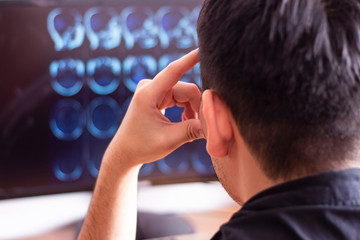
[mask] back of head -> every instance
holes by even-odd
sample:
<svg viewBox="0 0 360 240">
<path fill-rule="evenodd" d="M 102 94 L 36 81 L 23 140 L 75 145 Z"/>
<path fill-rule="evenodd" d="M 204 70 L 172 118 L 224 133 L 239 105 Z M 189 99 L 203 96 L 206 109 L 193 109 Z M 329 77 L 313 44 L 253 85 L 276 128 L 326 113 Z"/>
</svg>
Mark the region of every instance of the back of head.
<svg viewBox="0 0 360 240">
<path fill-rule="evenodd" d="M 246 144 L 257 159 L 267 175 L 272 179 L 287 179 L 293 176 L 302 176 L 336 168 L 343 165 L 348 160 L 354 158 L 359 131 L 360 87 L 360 2 L 355 0 L 206 0 L 198 21 L 198 29 L 202 80 L 204 89 L 212 89 L 220 96 L 231 110 Z"/>
</svg>

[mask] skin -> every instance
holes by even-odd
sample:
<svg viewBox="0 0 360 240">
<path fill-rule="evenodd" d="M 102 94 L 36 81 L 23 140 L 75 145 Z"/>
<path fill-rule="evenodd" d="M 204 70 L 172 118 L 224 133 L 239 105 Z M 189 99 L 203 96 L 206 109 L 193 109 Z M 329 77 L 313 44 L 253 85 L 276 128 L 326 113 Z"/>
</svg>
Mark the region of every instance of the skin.
<svg viewBox="0 0 360 240">
<path fill-rule="evenodd" d="M 180 59 L 172 63 L 162 71 L 152 80 L 144 80 L 140 82 L 134 94 L 132 101 L 120 127 L 108 147 L 103 158 L 93 196 L 90 206 L 78 239 L 83 240 L 100 239 L 122 239 L 126 240 L 135 239 L 136 232 L 137 200 L 137 187 L 139 170 L 144 163 L 152 162 L 164 157 L 186 142 L 205 137 L 207 141 L 207 150 L 212 158 L 214 167 L 221 183 L 232 198 L 241 205 L 257 193 L 283 181 L 274 182 L 265 175 L 255 158 L 251 154 L 240 133 L 229 109 L 215 91 L 205 90 L 202 95 L 194 84 L 179 82 L 180 77 L 198 63 L 198 50 L 194 50 Z M 161 112 L 162 110 L 175 105 L 184 106 L 183 121 L 179 123 L 171 123 Z M 338 167 L 342 169 L 350 167 L 359 166 L 352 161 L 346 166 Z"/>
<path fill-rule="evenodd" d="M 182 75 L 192 68 L 198 62 L 197 49 L 179 60 L 172 63 L 152 80 L 140 81 L 132 101 L 120 127 L 105 152 L 91 203 L 78 239 L 135 239 L 136 230 L 137 180 L 140 167 L 145 163 L 151 162 L 162 158 L 184 143 L 203 137 L 200 120 L 196 118 L 199 111 L 201 99 L 201 94 L 196 85 L 178 82 Z M 171 123 L 160 111 L 175 105 L 184 106 L 183 121 L 179 123 Z"/>
<path fill-rule="evenodd" d="M 262 170 L 244 142 L 230 110 L 217 94 L 211 90 L 207 90 L 203 92 L 200 118 L 203 126 L 207 141 L 207 150 L 212 159 L 213 165 L 220 182 L 228 193 L 235 201 L 241 205 L 245 203 L 250 198 L 257 193 L 265 189 L 281 182 L 281 181 L 274 182 L 267 177 Z"/>
</svg>

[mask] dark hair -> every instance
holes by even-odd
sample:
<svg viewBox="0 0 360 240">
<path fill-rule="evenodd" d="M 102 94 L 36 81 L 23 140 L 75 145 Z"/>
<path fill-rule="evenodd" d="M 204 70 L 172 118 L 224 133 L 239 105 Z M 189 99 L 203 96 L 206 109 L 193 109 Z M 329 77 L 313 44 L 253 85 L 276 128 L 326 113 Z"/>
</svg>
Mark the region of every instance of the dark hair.
<svg viewBox="0 0 360 240">
<path fill-rule="evenodd" d="M 342 164 L 345 160 L 353 157 L 359 132 L 360 86 L 360 3 L 356 0 L 206 0 L 200 13 L 198 25 L 201 70 L 203 89 L 212 89 L 220 96 L 231 110 L 246 144 L 257 159 L 267 175 L 272 179 L 289 178 L 293 175 L 301 176 L 331 169 Z"/>
</svg>

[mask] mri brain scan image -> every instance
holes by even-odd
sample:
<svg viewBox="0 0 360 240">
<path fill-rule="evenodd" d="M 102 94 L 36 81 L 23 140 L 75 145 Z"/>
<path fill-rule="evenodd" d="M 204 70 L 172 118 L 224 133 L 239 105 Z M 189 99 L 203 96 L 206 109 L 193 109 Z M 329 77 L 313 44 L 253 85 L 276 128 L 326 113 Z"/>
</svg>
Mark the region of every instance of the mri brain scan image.
<svg viewBox="0 0 360 240">
<path fill-rule="evenodd" d="M 68 141 L 76 140 L 82 135 L 86 121 L 86 117 L 83 109 L 80 103 L 73 99 L 63 99 L 57 103 L 52 112 L 50 119 L 50 128 L 55 137 L 61 140 Z"/>
<path fill-rule="evenodd" d="M 65 151 L 59 151 L 57 155 L 55 156 L 54 157 L 54 164 L 53 169 L 55 177 L 59 180 L 63 182 L 73 181 L 78 180 L 81 176 L 83 172 L 83 169 L 81 161 L 81 146 L 77 143 L 76 142 L 75 147 L 72 143 L 73 148 L 69 148 L 73 150 Z"/>
<path fill-rule="evenodd" d="M 168 48 L 172 44 L 178 48 L 183 49 L 195 46 L 196 44 L 196 28 L 192 24 L 188 8 L 182 7 L 173 7 L 167 6 L 159 9 L 157 13 L 157 18 L 159 22 L 160 29 L 159 30 L 159 35 L 161 46 L 164 48 Z"/>
<path fill-rule="evenodd" d="M 119 46 L 121 42 L 121 29 L 120 20 L 117 12 L 113 8 L 109 7 L 95 7 L 90 9 L 85 13 L 84 20 L 86 33 L 90 43 L 90 48 L 93 50 L 100 48 L 108 50 L 115 48 Z"/>
<path fill-rule="evenodd" d="M 189 156 L 187 146 L 188 145 L 183 145 L 164 158 L 156 162 L 160 171 L 165 174 L 170 174 L 178 172 L 185 172 L 189 167 L 189 160 L 188 162 Z"/>
<path fill-rule="evenodd" d="M 157 63 L 155 59 L 151 56 L 149 55 L 141 55 L 139 56 L 129 56 L 125 59 L 123 63 L 124 81 L 125 86 L 132 92 L 134 92 L 139 81 L 143 79 L 151 79 L 156 75 L 157 71 Z"/>
<path fill-rule="evenodd" d="M 51 84 L 54 90 L 59 94 L 66 97 L 75 95 L 80 91 L 83 86 L 84 79 L 85 69 L 84 63 L 80 60 L 75 59 L 67 58 L 68 59 L 56 60 L 50 63 L 49 69 L 51 80 Z"/>
<path fill-rule="evenodd" d="M 215 172 L 210 157 L 206 151 L 206 141 L 204 140 L 197 140 L 199 141 L 194 141 L 193 146 L 197 150 L 193 150 L 191 154 L 191 162 L 194 169 L 198 172 L 204 174 L 214 174 Z"/>
<path fill-rule="evenodd" d="M 101 139 L 91 138 L 89 145 L 89 149 L 88 156 L 85 160 L 86 168 L 92 177 L 97 178 L 98 174 L 103 156 L 106 148 L 109 143 L 109 140 Z"/>
<path fill-rule="evenodd" d="M 148 7 L 129 7 L 122 10 L 121 17 L 124 31 L 123 32 L 126 48 L 129 49 L 133 48 L 137 44 L 141 48 L 145 49 L 149 49 L 155 47 L 159 42 L 158 34 L 159 30 L 156 20 L 154 11 Z"/>
<path fill-rule="evenodd" d="M 199 7 L 195 7 L 192 11 L 190 17 L 191 26 L 195 27 L 194 28 L 193 27 L 195 42 L 195 44 L 198 45 L 198 36 L 195 28 L 197 26 L 197 22 L 201 8 L 201 6 L 197 6 Z"/>
<path fill-rule="evenodd" d="M 47 25 L 48 31 L 55 45 L 55 50 L 58 51 L 67 50 L 71 50 L 80 47 L 84 41 L 85 33 L 81 15 L 78 11 L 74 9 L 56 8 L 49 13 L 47 21 Z"/>
<path fill-rule="evenodd" d="M 113 98 L 109 97 L 99 97 L 91 101 L 88 107 L 88 116 L 87 127 L 89 131 L 94 137 L 102 139 L 108 139 L 114 136 L 122 119 L 122 113 L 119 105 Z"/>
<path fill-rule="evenodd" d="M 99 57 L 94 59 L 90 59 L 87 63 L 88 84 L 92 91 L 100 95 L 105 95 L 109 94 L 113 92 L 117 89 L 119 85 L 119 81 L 121 70 L 121 65 L 120 61 L 116 58 L 108 57 Z"/>
<path fill-rule="evenodd" d="M 201 76 L 200 68 L 200 64 L 199 63 L 195 65 L 193 69 L 194 76 L 193 77 L 194 81 L 200 89 L 202 87 Z"/>
</svg>

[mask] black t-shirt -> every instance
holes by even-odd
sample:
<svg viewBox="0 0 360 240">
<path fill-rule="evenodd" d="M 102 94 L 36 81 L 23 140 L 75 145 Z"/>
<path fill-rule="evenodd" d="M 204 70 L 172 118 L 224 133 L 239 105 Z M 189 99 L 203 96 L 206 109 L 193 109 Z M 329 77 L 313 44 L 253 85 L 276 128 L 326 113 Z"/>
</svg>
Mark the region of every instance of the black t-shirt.
<svg viewBox="0 0 360 240">
<path fill-rule="evenodd" d="M 234 239 L 266 239 L 275 240 L 288 239 L 293 240 L 297 239 L 326 240 L 360 239 L 360 169 L 349 169 L 345 170 L 328 172 L 288 182 L 268 189 L 258 194 L 245 203 L 241 210 L 234 214 L 231 218 L 228 223 L 224 224 L 212 239 L 214 240 L 221 239 L 231 240 Z"/>
</svg>

